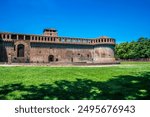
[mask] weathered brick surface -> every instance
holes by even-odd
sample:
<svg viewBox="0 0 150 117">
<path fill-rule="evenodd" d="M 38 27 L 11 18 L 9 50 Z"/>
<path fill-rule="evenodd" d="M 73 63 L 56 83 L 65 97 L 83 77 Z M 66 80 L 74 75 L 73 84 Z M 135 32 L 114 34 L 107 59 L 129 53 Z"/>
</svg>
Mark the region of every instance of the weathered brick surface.
<svg viewBox="0 0 150 117">
<path fill-rule="evenodd" d="M 115 62 L 114 56 L 114 52 L 115 40 L 111 38 L 105 37 L 103 37 L 95 39 L 90 39 L 92 40 L 86 39 L 70 38 L 58 37 L 57 34 L 56 30 L 50 29 L 46 29 L 44 33 L 43 31 L 44 35 L 28 35 L 22 34 L 4 33 L 0 33 L 0 39 L 1 37 L 0 46 L 0 62 L 17 63 L 29 63 L 27 62 L 36 63 L 50 63 L 54 62 L 55 63 L 84 63 L 111 63 Z M 18 54 L 22 51 L 23 55 L 24 56 Z M 23 45 L 22 48 L 18 45 Z"/>
</svg>

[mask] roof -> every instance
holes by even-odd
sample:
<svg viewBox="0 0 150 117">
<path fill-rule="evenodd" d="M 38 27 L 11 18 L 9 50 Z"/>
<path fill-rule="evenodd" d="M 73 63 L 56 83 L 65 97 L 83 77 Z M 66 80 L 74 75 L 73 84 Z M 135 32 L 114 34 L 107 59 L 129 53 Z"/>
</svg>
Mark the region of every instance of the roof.
<svg viewBox="0 0 150 117">
<path fill-rule="evenodd" d="M 46 31 L 58 31 L 54 28 L 45 28 L 43 31 L 43 32 Z"/>
<path fill-rule="evenodd" d="M 102 36 L 99 38 L 111 38 L 107 36 L 106 36 Z"/>
</svg>

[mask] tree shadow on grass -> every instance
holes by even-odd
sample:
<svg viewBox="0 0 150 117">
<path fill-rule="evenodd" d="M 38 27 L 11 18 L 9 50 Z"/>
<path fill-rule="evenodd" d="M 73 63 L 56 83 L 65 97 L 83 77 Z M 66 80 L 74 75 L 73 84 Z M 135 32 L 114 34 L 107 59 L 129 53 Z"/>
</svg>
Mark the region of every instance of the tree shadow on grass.
<svg viewBox="0 0 150 117">
<path fill-rule="evenodd" d="M 94 100 L 117 100 L 134 99 L 145 100 L 150 99 L 150 72 L 145 72 L 138 76 L 125 75 L 119 76 L 116 77 L 110 80 L 103 82 L 98 81 L 98 82 L 86 79 L 82 79 L 78 78 L 77 79 L 76 81 L 69 81 L 63 80 L 57 81 L 53 84 L 41 84 L 37 86 L 31 85 L 26 86 L 21 83 L 15 84 L 11 84 L 5 85 L 0 87 L 0 99 L 4 100 L 7 99 L 11 99 L 32 100 L 44 100 L 48 99 L 53 100 L 51 99 L 66 100 L 77 100 L 81 99 Z"/>
</svg>

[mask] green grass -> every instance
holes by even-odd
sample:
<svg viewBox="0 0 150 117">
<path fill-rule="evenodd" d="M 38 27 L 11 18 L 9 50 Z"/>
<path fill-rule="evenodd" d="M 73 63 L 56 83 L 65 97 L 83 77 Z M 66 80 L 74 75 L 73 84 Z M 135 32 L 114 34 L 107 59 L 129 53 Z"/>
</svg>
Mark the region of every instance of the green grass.
<svg viewBox="0 0 150 117">
<path fill-rule="evenodd" d="M 47 99 L 150 99 L 150 62 L 124 62 L 117 66 L 105 67 L 22 67 L 0 67 L 0 99 L 42 99 L 40 100 Z"/>
</svg>

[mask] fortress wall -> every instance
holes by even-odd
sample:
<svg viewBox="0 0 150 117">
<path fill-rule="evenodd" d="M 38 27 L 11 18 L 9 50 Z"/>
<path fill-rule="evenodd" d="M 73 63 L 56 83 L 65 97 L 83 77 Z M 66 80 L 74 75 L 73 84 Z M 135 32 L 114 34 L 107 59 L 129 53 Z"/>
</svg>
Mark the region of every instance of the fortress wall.
<svg viewBox="0 0 150 117">
<path fill-rule="evenodd" d="M 65 45 L 55 45 L 55 47 L 52 43 L 51 45 L 43 47 L 42 46 L 40 47 L 36 47 L 32 45 L 31 49 L 30 50 L 30 61 L 33 62 L 41 62 L 39 63 L 44 62 L 44 63 L 51 62 L 91 62 L 93 57 L 93 50 L 92 48 L 87 46 L 86 48 L 81 47 L 80 49 L 80 46 L 77 46 L 73 45 L 75 46 L 69 45 L 71 46 Z M 52 61 L 49 60 L 49 56 L 51 55 L 54 56 L 54 60 Z"/>
<path fill-rule="evenodd" d="M 0 33 L 0 61 L 11 63 L 12 62 L 24 63 L 25 62 L 33 62 L 38 63 L 36 62 L 42 63 L 61 62 L 65 63 L 70 62 L 76 62 L 97 63 L 110 63 L 115 62 L 114 53 L 114 51 L 115 39 L 103 36 L 99 38 L 91 39 L 74 38 L 62 37 L 58 37 L 57 35 L 57 31 L 53 29 L 46 29 L 44 35 L 29 35 L 25 34 L 5 33 Z"/>
<path fill-rule="evenodd" d="M 95 46 L 94 51 L 94 62 L 97 63 L 110 63 L 115 61 L 114 54 L 114 46 L 108 45 L 98 45 L 100 46 Z"/>
<path fill-rule="evenodd" d="M 98 63 L 110 63 L 115 62 L 114 53 L 114 45 L 101 45 L 97 45 L 93 46 L 89 45 L 85 45 L 61 44 L 54 44 L 48 43 L 50 44 L 44 43 L 31 43 L 28 41 L 21 40 L 17 40 L 13 42 L 7 42 L 3 43 L 1 50 L 3 54 L 1 60 L 1 61 L 10 62 L 8 61 L 15 62 L 24 62 L 43 63 L 60 62 L 64 63 L 65 62 L 80 62 L 93 63 L 91 62 Z M 19 44 L 23 44 L 25 47 L 25 56 L 23 57 L 17 57 L 17 48 Z M 50 55 L 54 57 L 50 59 Z M 29 58 L 29 62 L 28 60 Z"/>
</svg>

